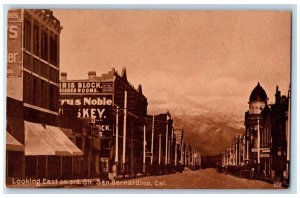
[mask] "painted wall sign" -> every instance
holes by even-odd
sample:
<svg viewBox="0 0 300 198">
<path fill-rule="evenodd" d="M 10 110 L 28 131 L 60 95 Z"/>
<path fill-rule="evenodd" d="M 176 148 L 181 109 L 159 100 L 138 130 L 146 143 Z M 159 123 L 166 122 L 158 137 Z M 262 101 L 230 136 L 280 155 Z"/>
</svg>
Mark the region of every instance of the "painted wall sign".
<svg viewBox="0 0 300 198">
<path fill-rule="evenodd" d="M 102 132 L 112 131 L 111 125 L 112 126 L 111 120 L 109 118 L 111 113 L 112 105 L 112 95 L 102 95 L 94 96 L 96 95 L 86 96 L 87 95 L 81 96 L 72 96 L 70 99 L 70 96 L 65 98 L 61 94 L 60 104 L 61 106 L 65 104 L 77 106 L 78 108 L 78 112 L 77 116 L 80 118 L 92 118 L 97 126 L 99 127 Z"/>
<path fill-rule="evenodd" d="M 88 82 L 61 82 L 60 85 L 60 92 L 61 94 L 66 93 L 77 93 L 81 94 L 100 93 L 111 93 L 113 90 L 113 83 L 111 82 L 92 82 L 86 81 Z"/>
<path fill-rule="evenodd" d="M 21 10 L 9 10 L 8 15 L 7 37 L 7 76 L 15 76 L 20 77 L 22 74 L 22 64 L 23 60 L 22 53 L 22 15 Z"/>
</svg>

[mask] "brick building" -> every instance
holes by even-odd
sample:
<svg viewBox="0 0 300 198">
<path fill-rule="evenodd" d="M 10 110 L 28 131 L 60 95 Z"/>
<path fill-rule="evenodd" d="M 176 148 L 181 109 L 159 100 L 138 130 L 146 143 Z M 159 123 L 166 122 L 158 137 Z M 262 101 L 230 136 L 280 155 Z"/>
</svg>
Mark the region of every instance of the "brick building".
<svg viewBox="0 0 300 198">
<path fill-rule="evenodd" d="M 94 131 L 93 140 L 90 147 L 92 154 L 90 155 L 92 166 L 90 170 L 91 175 L 100 175 L 112 173 L 115 175 L 132 176 L 143 172 L 143 130 L 144 120 L 147 114 L 147 99 L 143 94 L 141 84 L 136 90 L 128 81 L 125 67 L 120 75 L 114 68 L 107 73 L 98 77 L 94 71 L 88 73 L 88 79 L 72 80 L 68 79 L 66 73 L 61 73 L 60 90 L 60 96 L 61 114 L 64 115 L 63 105 L 68 104 L 78 109 L 77 117 L 81 120 L 85 121 L 86 125 L 94 126 Z M 78 146 L 83 145 L 78 142 Z M 71 122 L 68 126 L 72 126 Z"/>
<path fill-rule="evenodd" d="M 16 177 L 25 178 L 47 178 L 54 177 L 59 178 L 66 177 L 66 172 L 72 169 L 72 162 L 74 156 L 82 155 L 82 153 L 64 134 L 58 127 L 59 83 L 59 39 L 62 28 L 58 19 L 53 16 L 52 10 L 19 10 L 8 10 L 7 49 L 7 128 L 6 126 L 7 134 L 6 173 L 7 179 Z"/>
</svg>

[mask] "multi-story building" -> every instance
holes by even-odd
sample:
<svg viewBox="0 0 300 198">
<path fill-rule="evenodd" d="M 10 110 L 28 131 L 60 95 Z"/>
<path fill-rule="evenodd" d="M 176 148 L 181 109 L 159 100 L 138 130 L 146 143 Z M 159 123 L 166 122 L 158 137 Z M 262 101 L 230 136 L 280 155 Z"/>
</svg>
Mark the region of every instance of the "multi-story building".
<svg viewBox="0 0 300 198">
<path fill-rule="evenodd" d="M 288 183 L 289 175 L 289 164 L 290 158 L 289 154 L 290 150 L 290 134 L 289 130 L 290 122 L 289 124 L 290 110 L 290 93 L 286 96 L 281 94 L 277 85 L 275 96 L 275 103 L 271 105 L 271 132 L 272 140 L 271 138 L 272 143 L 271 150 L 272 172 L 272 177 L 279 179 Z"/>
<path fill-rule="evenodd" d="M 275 96 L 275 104 L 267 104 L 267 95 L 264 89 L 258 84 L 251 93 L 249 101 L 249 110 L 245 114 L 245 135 L 238 135 L 236 138 L 232 148 L 227 149 L 225 153 L 223 153 L 222 167 L 235 174 L 238 174 L 255 178 L 264 178 L 273 179 L 284 182 L 285 186 L 289 183 L 290 165 L 290 89 L 288 93 L 288 96 L 282 95 L 277 85 Z"/>
<path fill-rule="evenodd" d="M 114 173 L 114 176 L 120 175 L 127 176 L 132 176 L 143 172 L 143 134 L 148 103 L 146 98 L 143 94 L 141 84 L 136 90 L 128 81 L 125 67 L 120 75 L 113 69 L 107 73 L 98 77 L 94 71 L 88 73 L 88 79 L 72 80 L 68 79 L 66 73 L 61 73 L 60 92 L 60 101 L 61 107 L 66 104 L 76 107 L 78 110 L 77 116 L 82 120 L 86 120 L 89 125 L 94 125 L 93 141 L 91 145 L 92 151 L 91 157 L 93 165 L 93 170 L 89 170 L 92 175 L 99 175 L 103 174 Z"/>
<path fill-rule="evenodd" d="M 6 165 L 7 169 L 7 178 L 14 177 L 44 177 L 42 178 L 55 177 L 57 178 L 64 177 L 66 172 L 72 169 L 72 165 L 69 163 L 74 156 L 83 154 L 64 134 L 58 127 L 59 83 L 59 48 L 60 44 L 59 39 L 62 28 L 58 19 L 53 16 L 52 10 L 22 10 L 8 10 L 7 52 L 7 140 L 12 139 L 19 142 L 17 145 L 23 145 L 24 152 L 15 152 L 7 146 L 7 161 Z M 13 142 L 9 141 L 8 145 Z"/>
<path fill-rule="evenodd" d="M 264 175 L 266 176 L 271 174 L 270 147 L 271 149 L 271 130 L 270 113 L 270 109 L 267 103 L 268 98 L 266 93 L 264 89 L 258 84 L 251 93 L 249 100 L 249 110 L 245 114 L 245 123 L 246 131 L 245 135 L 246 139 L 246 156 L 245 160 L 246 164 L 251 164 L 250 166 L 254 166 L 258 175 Z"/>
<path fill-rule="evenodd" d="M 275 96 L 275 103 L 273 104 L 267 105 L 267 96 L 262 87 L 258 84 L 250 95 L 249 110 L 245 115 L 246 137 L 246 142 L 245 149 L 246 153 L 245 158 L 246 164 L 249 163 L 255 168 L 259 177 L 266 177 L 274 179 L 278 179 L 287 183 L 288 183 L 289 173 L 289 123 L 289 104 L 290 96 L 281 95 L 277 85 Z"/>
</svg>

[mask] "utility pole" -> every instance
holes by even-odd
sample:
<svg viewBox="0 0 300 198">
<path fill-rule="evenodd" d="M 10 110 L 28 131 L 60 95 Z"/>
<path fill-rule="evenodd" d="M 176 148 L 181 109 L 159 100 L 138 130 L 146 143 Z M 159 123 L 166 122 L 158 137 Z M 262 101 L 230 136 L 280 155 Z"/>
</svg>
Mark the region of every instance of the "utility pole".
<svg viewBox="0 0 300 198">
<path fill-rule="evenodd" d="M 123 153 L 122 160 L 122 168 L 123 176 L 125 176 L 125 166 L 126 160 L 125 162 L 126 158 L 125 160 L 126 154 L 126 132 L 127 116 L 127 91 L 125 91 L 124 96 L 124 116 L 123 133 L 123 151 L 122 155 Z"/>
<path fill-rule="evenodd" d="M 144 124 L 144 131 L 143 129 L 144 134 L 143 145 L 143 172 L 145 175 L 146 169 L 146 127 Z"/>
<path fill-rule="evenodd" d="M 239 162 L 238 161 L 238 154 L 239 156 L 238 149 L 239 149 L 238 146 L 238 134 L 236 137 L 236 143 L 235 146 L 236 150 L 235 154 L 236 152 L 235 156 L 236 154 L 235 158 L 236 156 L 235 162 L 236 160 L 236 165 L 237 167 Z"/>
<path fill-rule="evenodd" d="M 240 133 L 239 138 L 239 145 L 238 143 L 239 147 L 239 155 L 238 162 L 239 160 L 239 165 L 241 165 L 241 161 L 242 151 L 241 147 L 242 149 L 242 136 Z"/>
<path fill-rule="evenodd" d="M 199 151 L 199 167 L 201 170 L 201 153 Z"/>
<path fill-rule="evenodd" d="M 290 105 L 291 107 L 290 99 L 291 101 L 290 94 L 290 87 L 289 85 L 288 98 L 288 107 L 286 122 L 286 135 L 287 149 L 286 147 L 287 151 L 286 160 L 287 160 L 286 165 L 286 171 L 287 179 L 289 179 L 289 175 L 290 169 L 289 171 L 290 157 L 290 120 L 291 112 Z"/>
<path fill-rule="evenodd" d="M 166 120 L 166 134 L 165 149 L 165 166 L 168 162 L 168 115 L 167 113 Z"/>
<path fill-rule="evenodd" d="M 249 137 L 250 136 L 246 135 L 246 159 L 248 163 L 249 157 Z"/>
<path fill-rule="evenodd" d="M 161 162 L 161 134 L 159 134 L 159 158 L 158 163 L 160 166 Z"/>
<path fill-rule="evenodd" d="M 167 164 L 170 164 L 170 160 L 171 148 L 171 141 L 172 140 L 168 139 L 168 155 Z"/>
<path fill-rule="evenodd" d="M 152 130 L 151 145 L 151 166 L 153 163 L 153 156 L 154 152 L 153 154 L 154 150 L 154 129 L 155 125 L 154 127 L 155 118 L 153 114 L 152 125 Z"/>
<path fill-rule="evenodd" d="M 231 164 L 235 165 L 235 151 L 233 146 L 232 151 L 232 161 L 233 163 Z"/>
<path fill-rule="evenodd" d="M 118 147 L 119 130 L 119 108 L 117 105 L 116 114 L 116 124 L 115 131 L 116 129 L 115 140 L 115 164 L 113 166 L 113 176 L 116 177 L 117 177 L 118 173 L 117 174 L 118 168 L 117 169 L 118 165 L 118 157 L 119 153 L 118 149 L 119 145 Z"/>
<path fill-rule="evenodd" d="M 184 150 L 184 164 L 186 167 L 187 163 L 187 143 Z"/>
<path fill-rule="evenodd" d="M 173 138 L 174 134 L 174 129 L 172 126 L 171 141 L 170 139 L 169 152 L 169 162 L 170 164 L 173 156 L 174 156 L 173 149 L 172 150 L 174 142 L 174 136 Z M 176 142 L 175 143 L 176 145 Z"/>
<path fill-rule="evenodd" d="M 260 164 L 260 128 L 259 117 L 258 119 L 258 123 L 257 138 L 257 163 Z"/>
<path fill-rule="evenodd" d="M 189 165 L 194 166 L 194 150 L 192 146 L 191 151 L 191 164 Z"/>
<path fill-rule="evenodd" d="M 183 150 L 183 144 L 181 141 L 180 152 L 180 159 L 181 165 L 184 165 L 183 160 L 184 151 Z"/>
<path fill-rule="evenodd" d="M 245 165 L 246 153 L 246 137 L 244 134 L 243 139 L 243 147 L 242 145 L 243 153 L 243 162 Z"/>
<path fill-rule="evenodd" d="M 177 144 L 175 142 L 175 166 L 177 166 Z"/>
<path fill-rule="evenodd" d="M 227 147 L 226 152 L 226 166 L 228 166 L 229 162 L 229 152 Z"/>
</svg>

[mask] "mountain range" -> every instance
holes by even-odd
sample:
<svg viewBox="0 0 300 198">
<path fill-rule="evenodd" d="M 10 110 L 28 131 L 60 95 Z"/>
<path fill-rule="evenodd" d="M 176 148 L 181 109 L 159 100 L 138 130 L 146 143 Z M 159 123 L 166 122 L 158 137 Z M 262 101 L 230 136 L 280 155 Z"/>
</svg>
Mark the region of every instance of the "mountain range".
<svg viewBox="0 0 300 198">
<path fill-rule="evenodd" d="M 184 131 L 184 141 L 196 148 L 204 155 L 217 155 L 223 152 L 227 148 L 232 146 L 232 143 L 237 134 L 244 134 L 243 120 L 244 113 L 247 109 L 247 105 L 237 99 L 225 98 L 211 98 L 207 97 L 204 99 L 195 100 L 169 89 L 161 89 L 153 91 L 147 95 L 149 105 L 148 106 L 148 112 L 151 114 L 163 113 L 169 111 L 174 121 L 174 128 L 182 128 Z"/>
</svg>

